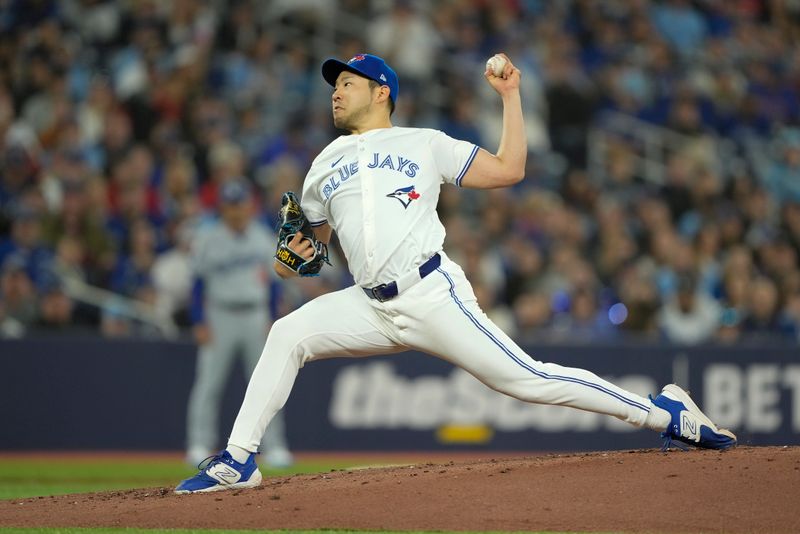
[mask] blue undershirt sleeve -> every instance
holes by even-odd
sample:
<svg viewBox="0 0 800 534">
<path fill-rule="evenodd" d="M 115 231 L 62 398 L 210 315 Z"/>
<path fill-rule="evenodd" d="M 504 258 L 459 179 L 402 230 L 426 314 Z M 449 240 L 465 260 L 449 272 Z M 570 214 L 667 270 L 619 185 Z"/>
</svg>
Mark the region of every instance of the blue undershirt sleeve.
<svg viewBox="0 0 800 534">
<path fill-rule="evenodd" d="M 279 314 L 283 288 L 281 284 L 274 280 L 270 284 L 269 312 L 273 322 L 279 318 L 278 314 Z"/>
<path fill-rule="evenodd" d="M 204 322 L 205 317 L 204 316 L 204 280 L 200 277 L 195 277 L 193 283 L 191 295 L 190 316 L 193 326 Z"/>
</svg>

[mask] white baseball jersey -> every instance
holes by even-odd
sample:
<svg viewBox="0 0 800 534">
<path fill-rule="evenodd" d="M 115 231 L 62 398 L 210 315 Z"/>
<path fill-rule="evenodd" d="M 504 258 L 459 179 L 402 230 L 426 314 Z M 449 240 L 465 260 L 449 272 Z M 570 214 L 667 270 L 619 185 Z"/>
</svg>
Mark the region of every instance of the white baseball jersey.
<svg viewBox="0 0 800 534">
<path fill-rule="evenodd" d="M 393 127 L 337 138 L 315 159 L 305 181 L 301 205 L 313 225 L 328 223 L 337 234 L 357 285 L 318 297 L 273 325 L 231 434 L 229 444 L 254 452 L 268 423 L 287 400 L 299 369 L 309 361 L 340 356 L 359 357 L 414 349 L 429 353 L 458 365 L 494 389 L 528 402 L 562 405 L 608 414 L 638 426 L 649 424 L 663 430 L 670 421 L 654 422 L 648 418 L 652 406 L 649 400 L 612 384 L 587 371 L 534 360 L 482 312 L 463 270 L 441 251 L 445 232 L 437 216 L 436 207 L 442 182 L 459 185 L 479 150 L 475 145 L 452 139 L 435 130 Z M 382 301 L 363 289 L 402 279 L 418 270 L 419 274 L 411 284 L 399 288 L 395 296 Z M 423 275 L 419 266 L 438 251 L 441 261 Z"/>
<path fill-rule="evenodd" d="M 356 283 L 364 288 L 395 280 L 417 266 L 442 249 L 445 233 L 436 211 L 441 183 L 459 184 L 479 149 L 471 143 L 454 140 L 438 130 L 394 127 L 372 130 L 360 135 L 341 136 L 325 148 L 313 162 L 304 183 L 301 205 L 313 226 L 327 222 L 336 232 Z"/>
</svg>

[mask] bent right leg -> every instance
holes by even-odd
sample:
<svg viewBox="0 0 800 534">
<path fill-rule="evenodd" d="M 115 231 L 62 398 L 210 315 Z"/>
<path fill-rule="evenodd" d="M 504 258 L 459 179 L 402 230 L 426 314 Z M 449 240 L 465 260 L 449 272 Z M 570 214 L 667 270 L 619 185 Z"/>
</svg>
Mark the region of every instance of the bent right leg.
<svg viewBox="0 0 800 534">
<path fill-rule="evenodd" d="M 299 370 L 308 361 L 339 356 L 356 357 L 393 353 L 405 349 L 391 335 L 390 330 L 374 310 L 360 288 L 354 286 L 343 290 L 321 296 L 274 323 L 270 331 L 260 359 L 251 377 L 242 406 L 234 424 L 228 444 L 252 452 L 257 450 L 269 422 L 286 402 Z"/>
</svg>

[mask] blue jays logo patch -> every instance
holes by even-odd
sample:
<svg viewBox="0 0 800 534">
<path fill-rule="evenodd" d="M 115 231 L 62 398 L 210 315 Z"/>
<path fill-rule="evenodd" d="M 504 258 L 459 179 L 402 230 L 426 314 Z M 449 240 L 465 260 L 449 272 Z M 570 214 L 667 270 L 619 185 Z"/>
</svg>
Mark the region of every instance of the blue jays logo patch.
<svg viewBox="0 0 800 534">
<path fill-rule="evenodd" d="M 405 209 L 409 206 L 411 202 L 418 199 L 421 195 L 415 191 L 415 186 L 408 186 L 406 187 L 400 188 L 385 196 L 397 199 L 401 203 Z"/>
</svg>

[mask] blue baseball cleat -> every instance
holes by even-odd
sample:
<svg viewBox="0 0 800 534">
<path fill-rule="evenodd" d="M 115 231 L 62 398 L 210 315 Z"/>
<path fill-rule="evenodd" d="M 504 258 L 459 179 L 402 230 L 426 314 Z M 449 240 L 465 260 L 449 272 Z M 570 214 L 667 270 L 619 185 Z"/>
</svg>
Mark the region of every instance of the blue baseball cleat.
<svg viewBox="0 0 800 534">
<path fill-rule="evenodd" d="M 212 492 L 224 490 L 250 488 L 259 486 L 262 481 L 262 476 L 255 462 L 255 454 L 251 454 L 244 464 L 236 462 L 227 451 L 223 451 L 219 454 L 205 459 L 198 467 L 201 471 L 194 476 L 183 481 L 174 489 L 175 493 L 181 494 L 205 492 Z M 208 461 L 205 465 L 202 463 Z"/>
<path fill-rule="evenodd" d="M 666 440 L 662 450 L 668 449 L 673 440 L 702 448 L 722 450 L 730 448 L 737 444 L 737 438 L 730 430 L 720 429 L 704 414 L 691 399 L 688 393 L 675 384 L 670 384 L 665 386 L 657 397 L 652 400 L 653 404 L 671 413 L 671 422 L 668 428 L 661 434 Z"/>
</svg>

